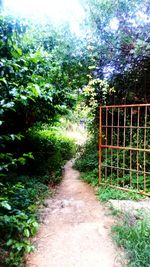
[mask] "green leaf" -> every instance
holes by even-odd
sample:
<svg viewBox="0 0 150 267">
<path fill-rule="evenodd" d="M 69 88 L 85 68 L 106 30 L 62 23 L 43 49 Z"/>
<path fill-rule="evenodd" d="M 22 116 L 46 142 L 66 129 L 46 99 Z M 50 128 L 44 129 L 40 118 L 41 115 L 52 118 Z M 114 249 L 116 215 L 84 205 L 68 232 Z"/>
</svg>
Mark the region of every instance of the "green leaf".
<svg viewBox="0 0 150 267">
<path fill-rule="evenodd" d="M 23 165 L 25 165 L 26 161 L 26 159 L 22 157 L 18 158 L 18 161 Z"/>
<path fill-rule="evenodd" d="M 36 84 L 29 83 L 27 89 L 28 89 L 32 92 L 35 97 L 38 97 L 40 95 L 41 91 L 40 92 L 40 87 Z"/>
<path fill-rule="evenodd" d="M 24 153 L 23 156 L 29 158 L 34 159 L 34 155 L 33 157 L 32 152 L 28 152 L 30 153 Z"/>
<path fill-rule="evenodd" d="M 3 82 L 6 86 L 7 84 L 7 82 L 5 78 L 0 78 L 0 82 Z"/>
<path fill-rule="evenodd" d="M 2 106 L 5 108 L 11 108 L 16 104 L 13 102 L 9 102 L 5 104 Z"/>
<path fill-rule="evenodd" d="M 0 204 L 0 206 L 8 210 L 11 210 L 11 206 L 9 205 L 8 201 L 2 201 Z"/>
<path fill-rule="evenodd" d="M 24 235 L 25 237 L 29 237 L 30 235 L 30 233 L 28 229 L 25 229 L 24 231 Z"/>
<path fill-rule="evenodd" d="M 32 224 L 31 233 L 33 235 L 35 235 L 37 232 L 39 226 L 37 222 L 33 222 Z"/>
<path fill-rule="evenodd" d="M 14 240 L 13 239 L 9 239 L 7 243 L 6 244 L 7 246 L 11 246 L 14 242 Z"/>
<path fill-rule="evenodd" d="M 34 246 L 29 244 L 30 245 L 26 245 L 25 249 L 26 253 L 30 253 L 34 251 L 35 247 Z"/>
<path fill-rule="evenodd" d="M 20 98 L 24 100 L 27 100 L 27 97 L 23 95 L 20 95 Z"/>
<path fill-rule="evenodd" d="M 21 57 L 22 54 L 22 50 L 20 48 L 16 48 L 16 50 Z"/>
</svg>

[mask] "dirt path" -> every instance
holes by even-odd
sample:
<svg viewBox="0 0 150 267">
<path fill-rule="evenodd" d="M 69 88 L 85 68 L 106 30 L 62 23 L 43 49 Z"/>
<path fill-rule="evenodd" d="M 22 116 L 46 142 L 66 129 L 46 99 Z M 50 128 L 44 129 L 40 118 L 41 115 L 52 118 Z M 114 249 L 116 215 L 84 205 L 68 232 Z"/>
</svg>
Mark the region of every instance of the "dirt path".
<svg viewBox="0 0 150 267">
<path fill-rule="evenodd" d="M 41 226 L 39 233 L 35 240 L 37 247 L 37 251 L 29 256 L 27 266 L 30 267 L 34 266 L 37 267 L 118 267 L 122 266 L 118 249 L 113 244 L 109 235 L 110 233 L 110 228 L 113 222 L 113 219 L 105 214 L 105 208 L 97 201 L 92 188 L 83 182 L 79 180 L 79 172 L 72 168 L 73 162 L 69 161 L 65 167 L 64 179 L 61 184 L 55 197 L 47 201 L 47 207 L 43 211 L 42 217 L 44 222 Z"/>
</svg>

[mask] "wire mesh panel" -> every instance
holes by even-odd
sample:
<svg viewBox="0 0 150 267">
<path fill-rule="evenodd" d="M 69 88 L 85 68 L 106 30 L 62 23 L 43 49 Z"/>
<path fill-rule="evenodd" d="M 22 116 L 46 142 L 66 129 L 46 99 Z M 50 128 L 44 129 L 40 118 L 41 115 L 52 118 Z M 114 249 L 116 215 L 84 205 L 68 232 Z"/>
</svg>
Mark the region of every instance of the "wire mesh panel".
<svg viewBox="0 0 150 267">
<path fill-rule="evenodd" d="M 99 183 L 119 188 L 126 190 L 135 190 L 142 194 L 150 195 L 150 104 L 145 104 L 137 105 L 132 105 L 103 106 L 100 107 L 100 125 L 99 148 Z"/>
</svg>

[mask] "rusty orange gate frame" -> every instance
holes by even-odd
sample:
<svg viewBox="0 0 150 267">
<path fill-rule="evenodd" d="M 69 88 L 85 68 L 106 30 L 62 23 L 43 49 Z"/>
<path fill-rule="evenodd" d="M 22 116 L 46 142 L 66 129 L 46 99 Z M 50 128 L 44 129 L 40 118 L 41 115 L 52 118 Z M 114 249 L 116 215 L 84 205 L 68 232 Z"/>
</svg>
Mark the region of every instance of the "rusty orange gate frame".
<svg viewBox="0 0 150 267">
<path fill-rule="evenodd" d="M 150 104 L 134 104 L 132 105 L 120 105 L 104 106 L 100 106 L 100 113 L 99 136 L 99 184 L 106 185 L 127 191 L 135 191 L 138 193 L 150 196 L 150 144 L 148 144 L 148 136 L 150 140 Z"/>
</svg>

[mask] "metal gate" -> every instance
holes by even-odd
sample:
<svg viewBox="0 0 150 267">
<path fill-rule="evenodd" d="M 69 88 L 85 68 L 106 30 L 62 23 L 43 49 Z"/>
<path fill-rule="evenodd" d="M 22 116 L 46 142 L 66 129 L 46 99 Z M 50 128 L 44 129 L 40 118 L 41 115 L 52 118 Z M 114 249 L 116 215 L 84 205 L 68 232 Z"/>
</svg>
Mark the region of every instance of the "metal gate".
<svg viewBox="0 0 150 267">
<path fill-rule="evenodd" d="M 150 195 L 150 104 L 135 104 L 133 105 L 122 105 L 104 106 L 100 106 L 100 122 L 99 149 L 99 183 L 104 185 L 108 185 L 112 187 L 129 191 L 136 191 L 141 194 Z"/>
</svg>

